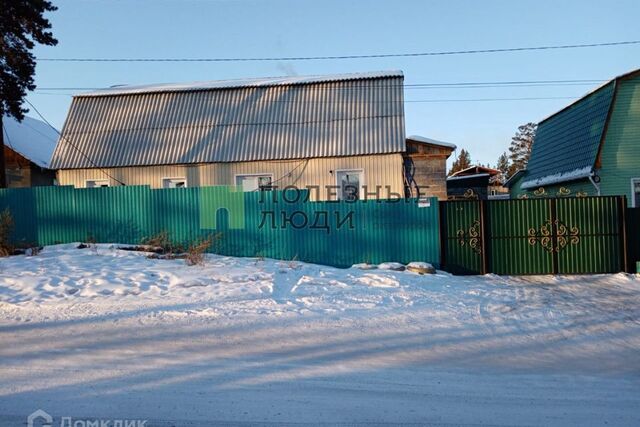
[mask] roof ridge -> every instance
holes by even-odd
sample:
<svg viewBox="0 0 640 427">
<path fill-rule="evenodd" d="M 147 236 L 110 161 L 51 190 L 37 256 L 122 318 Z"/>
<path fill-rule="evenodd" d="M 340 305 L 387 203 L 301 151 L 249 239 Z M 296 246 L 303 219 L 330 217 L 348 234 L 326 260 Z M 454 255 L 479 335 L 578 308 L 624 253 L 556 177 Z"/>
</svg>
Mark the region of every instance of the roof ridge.
<svg viewBox="0 0 640 427">
<path fill-rule="evenodd" d="M 318 75 L 261 77 L 230 79 L 169 83 L 164 83 L 144 85 L 121 85 L 78 94 L 73 97 L 111 96 L 132 94 L 147 93 L 180 92 L 251 87 L 264 87 L 298 85 L 326 83 L 332 82 L 404 77 L 402 70 L 383 70 L 364 72 Z"/>
<path fill-rule="evenodd" d="M 627 72 L 619 75 L 613 78 L 606 81 L 588 92 L 579 98 L 573 101 L 560 109 L 549 115 L 540 120 L 538 124 L 542 123 L 571 107 L 586 98 L 590 96 L 612 83 L 613 83 L 637 73 L 640 73 L 640 68 Z"/>
</svg>

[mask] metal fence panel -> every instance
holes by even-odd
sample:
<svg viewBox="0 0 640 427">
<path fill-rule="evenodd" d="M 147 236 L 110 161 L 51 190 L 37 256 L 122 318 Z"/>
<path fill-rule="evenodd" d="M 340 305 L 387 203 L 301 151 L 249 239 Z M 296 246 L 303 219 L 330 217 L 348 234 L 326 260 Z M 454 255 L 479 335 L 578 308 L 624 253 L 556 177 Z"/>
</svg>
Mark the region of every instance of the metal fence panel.
<svg viewBox="0 0 640 427">
<path fill-rule="evenodd" d="M 441 215 L 443 222 L 441 228 L 443 236 L 443 256 L 446 270 L 454 274 L 483 274 L 483 260 L 482 227 L 482 220 L 481 201 L 449 201 L 444 204 Z"/>
<path fill-rule="evenodd" d="M 527 275 L 532 274 L 552 274 L 552 258 L 550 253 L 547 249 L 551 243 L 550 238 L 545 236 L 547 231 L 551 232 L 549 199 L 540 199 L 536 200 L 498 200 L 488 202 L 488 209 L 490 261 L 490 271 L 497 274 Z"/>
<path fill-rule="evenodd" d="M 556 250 L 558 258 L 558 272 L 563 274 L 610 273 L 622 271 L 621 233 L 622 233 L 620 197 L 589 197 L 587 198 L 574 198 L 556 199 L 556 216 L 555 231 L 557 235 L 556 244 Z"/>
<path fill-rule="evenodd" d="M 442 204 L 444 222 L 442 226 L 444 265 L 446 270 L 455 274 L 479 274 L 486 272 L 506 275 L 611 273 L 625 270 L 624 200 L 620 197 L 589 197 L 585 198 L 548 198 L 517 200 L 466 201 L 449 201 Z"/>
<path fill-rule="evenodd" d="M 9 208 L 15 220 L 13 240 L 21 245 L 36 244 L 45 245 L 93 240 L 106 243 L 136 244 L 161 231 L 167 231 L 175 242 L 184 246 L 208 235 L 215 235 L 213 251 L 226 255 L 267 257 L 290 260 L 294 259 L 342 267 L 361 262 L 378 263 L 385 261 L 409 262 L 426 261 L 438 266 L 440 259 L 438 201 L 434 198 L 428 200 L 428 207 L 420 207 L 416 200 L 337 202 L 308 202 L 306 192 L 297 195 L 296 199 L 284 199 L 285 192 L 249 193 L 229 191 L 229 187 L 211 187 L 164 189 L 150 189 L 147 185 L 103 188 L 77 189 L 69 187 L 47 187 L 0 190 L 0 209 Z M 293 216 L 307 218 L 307 225 L 298 228 L 284 220 Z M 325 215 L 329 218 L 330 228 L 312 227 L 315 221 Z M 266 212 L 273 212 L 274 223 L 262 224 Z M 338 222 L 349 217 L 350 221 L 338 228 Z M 234 206 L 242 208 L 242 212 L 233 212 Z M 239 228 L 238 218 L 245 218 Z"/>
</svg>

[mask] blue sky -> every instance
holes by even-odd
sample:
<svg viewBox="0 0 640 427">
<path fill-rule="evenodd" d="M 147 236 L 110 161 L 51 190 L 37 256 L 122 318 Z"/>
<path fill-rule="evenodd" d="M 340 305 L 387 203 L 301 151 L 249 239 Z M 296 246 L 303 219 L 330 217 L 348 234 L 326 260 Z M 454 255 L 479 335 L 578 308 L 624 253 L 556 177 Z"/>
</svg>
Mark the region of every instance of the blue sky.
<svg viewBox="0 0 640 427">
<path fill-rule="evenodd" d="M 133 1 L 84 0 L 54 1 L 60 10 L 49 15 L 60 43 L 55 47 L 37 47 L 36 55 L 41 57 L 221 57 L 308 56 L 416 52 L 603 42 L 640 39 L 637 20 L 640 10 L 639 1 L 461 1 L 235 0 L 141 0 Z M 74 63 L 40 62 L 37 67 L 36 84 L 40 87 L 104 87 L 116 84 L 140 84 L 268 76 L 321 74 L 396 69 L 403 70 L 406 84 L 429 83 L 590 79 L 608 79 L 640 66 L 640 45 L 554 51 L 409 58 L 271 62 L 201 63 Z M 418 134 L 451 142 L 469 150 L 474 161 L 493 164 L 500 153 L 506 149 L 518 125 L 531 121 L 536 122 L 567 104 L 569 99 L 520 101 L 406 103 L 406 134 Z M 578 97 L 597 85 L 465 89 L 406 89 L 405 100 L 425 100 L 539 97 Z M 58 129 L 62 126 L 74 91 L 38 91 L 27 97 Z"/>
</svg>

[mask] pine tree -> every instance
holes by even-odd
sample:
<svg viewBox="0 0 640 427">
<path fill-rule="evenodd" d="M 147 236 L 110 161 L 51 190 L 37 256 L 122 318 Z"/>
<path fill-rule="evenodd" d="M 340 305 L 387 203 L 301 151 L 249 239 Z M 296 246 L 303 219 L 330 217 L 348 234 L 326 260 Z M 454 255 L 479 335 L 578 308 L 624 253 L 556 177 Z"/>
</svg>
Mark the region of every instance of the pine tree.
<svg viewBox="0 0 640 427">
<path fill-rule="evenodd" d="M 58 10 L 50 1 L 42 0 L 0 0 L 0 149 L 0 188 L 6 187 L 6 177 L 2 120 L 5 114 L 21 121 L 28 110 L 21 107 L 27 91 L 35 90 L 34 76 L 36 63 L 32 51 L 36 43 L 52 46 L 58 43 L 49 30 L 51 25 L 48 19 L 44 18 L 43 13 Z"/>
<path fill-rule="evenodd" d="M 510 175 L 509 173 L 511 165 L 510 166 L 509 157 L 505 151 L 499 157 L 495 169 L 500 170 L 500 175 L 498 181 L 502 184 L 507 180 Z"/>
<path fill-rule="evenodd" d="M 459 171 L 468 168 L 472 166 L 471 161 L 471 157 L 468 151 L 462 149 L 456 159 L 453 163 L 448 175 L 450 176 Z"/>
<path fill-rule="evenodd" d="M 530 155 L 537 128 L 537 124 L 529 122 L 527 124 L 519 126 L 518 130 L 512 139 L 509 149 L 509 159 L 511 160 L 511 164 L 508 175 L 515 173 L 518 170 L 526 168 Z"/>
</svg>

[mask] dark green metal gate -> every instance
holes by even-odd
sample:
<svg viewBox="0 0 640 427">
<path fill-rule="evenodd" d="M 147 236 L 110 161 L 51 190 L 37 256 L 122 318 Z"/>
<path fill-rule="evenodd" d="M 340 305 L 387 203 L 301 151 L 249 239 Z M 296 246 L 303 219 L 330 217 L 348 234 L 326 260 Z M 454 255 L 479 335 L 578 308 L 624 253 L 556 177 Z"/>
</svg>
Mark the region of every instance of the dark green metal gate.
<svg viewBox="0 0 640 427">
<path fill-rule="evenodd" d="M 455 274 L 481 274 L 485 272 L 484 264 L 485 254 L 483 225 L 484 221 L 483 212 L 484 202 L 478 201 L 448 201 L 440 204 L 441 210 L 441 263 L 445 270 Z"/>
<path fill-rule="evenodd" d="M 623 197 L 589 197 L 585 198 L 547 198 L 518 200 L 458 201 L 442 203 L 442 239 L 443 269 L 456 274 L 477 274 L 491 273 L 511 275 L 612 273 L 626 270 L 626 246 L 624 229 L 625 201 Z"/>
</svg>

